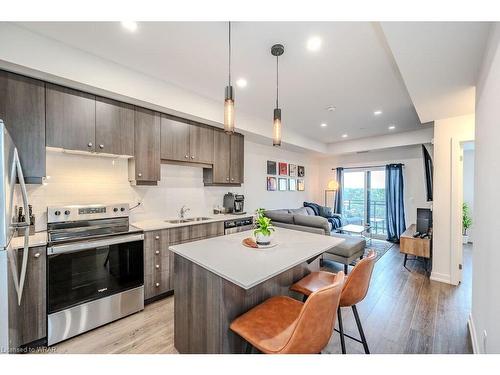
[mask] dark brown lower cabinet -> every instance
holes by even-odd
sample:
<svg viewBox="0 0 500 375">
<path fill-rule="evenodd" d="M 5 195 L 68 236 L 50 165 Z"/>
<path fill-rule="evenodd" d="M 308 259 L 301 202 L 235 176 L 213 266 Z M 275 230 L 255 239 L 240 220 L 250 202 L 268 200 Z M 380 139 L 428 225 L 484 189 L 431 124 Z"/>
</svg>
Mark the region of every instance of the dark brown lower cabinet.
<svg viewBox="0 0 500 375">
<path fill-rule="evenodd" d="M 34 247 L 29 249 L 29 255 L 25 282 L 20 306 L 15 303 L 9 303 L 9 326 L 14 327 L 16 346 L 26 345 L 45 338 L 47 336 L 46 315 L 46 247 Z M 22 262 L 23 249 L 18 249 L 16 254 L 19 273 Z M 10 294 L 9 299 L 13 302 L 18 301 L 16 296 L 13 285 L 9 289 Z M 12 281 L 12 274 L 8 276 Z"/>
<path fill-rule="evenodd" d="M 147 301 L 163 294 L 174 290 L 173 279 L 173 254 L 168 248 L 172 245 L 194 241 L 219 236 L 224 234 L 224 222 L 212 222 L 179 227 L 154 231 L 148 231 L 144 233 L 144 278 L 145 300 Z"/>
</svg>

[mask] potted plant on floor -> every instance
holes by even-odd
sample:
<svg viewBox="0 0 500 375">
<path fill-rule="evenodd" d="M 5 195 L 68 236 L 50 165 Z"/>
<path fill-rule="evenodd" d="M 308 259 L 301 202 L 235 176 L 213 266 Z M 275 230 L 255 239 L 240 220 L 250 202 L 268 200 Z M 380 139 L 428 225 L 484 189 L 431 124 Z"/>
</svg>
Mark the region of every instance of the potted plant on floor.
<svg viewBox="0 0 500 375">
<path fill-rule="evenodd" d="M 264 209 L 258 209 L 256 212 L 256 230 L 255 228 L 254 233 L 256 240 L 256 244 L 265 246 L 270 244 L 271 240 L 271 234 L 275 229 L 271 222 L 271 219 L 264 215 Z"/>
<path fill-rule="evenodd" d="M 470 211 L 468 206 L 467 203 L 463 203 L 462 210 L 462 215 L 463 235 L 463 244 L 467 244 L 469 240 L 469 236 L 467 232 L 467 230 L 471 227 L 472 223 L 472 219 L 470 215 Z"/>
</svg>

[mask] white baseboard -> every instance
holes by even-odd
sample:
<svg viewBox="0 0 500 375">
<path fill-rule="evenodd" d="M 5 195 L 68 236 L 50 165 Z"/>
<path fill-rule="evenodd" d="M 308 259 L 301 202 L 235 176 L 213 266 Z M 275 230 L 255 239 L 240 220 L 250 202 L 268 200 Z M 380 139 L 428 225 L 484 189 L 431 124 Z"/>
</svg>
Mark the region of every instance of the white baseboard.
<svg viewBox="0 0 500 375">
<path fill-rule="evenodd" d="M 443 283 L 452 284 L 451 282 L 451 278 L 449 274 L 445 274 L 433 272 L 431 272 L 431 274 L 430 279 L 434 281 L 443 282 Z"/>
<path fill-rule="evenodd" d="M 471 312 L 471 314 L 469 314 L 468 323 L 469 330 L 471 342 L 472 344 L 473 353 L 476 354 L 480 354 L 479 347 L 477 340 L 477 338 L 475 326 L 473 317 Z"/>
</svg>

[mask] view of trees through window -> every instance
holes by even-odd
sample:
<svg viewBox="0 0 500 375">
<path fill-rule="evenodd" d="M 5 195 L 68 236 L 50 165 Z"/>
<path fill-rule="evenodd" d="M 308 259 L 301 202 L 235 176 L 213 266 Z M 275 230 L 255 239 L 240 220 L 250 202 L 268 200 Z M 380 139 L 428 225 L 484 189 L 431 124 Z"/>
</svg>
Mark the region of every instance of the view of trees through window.
<svg viewBox="0 0 500 375">
<path fill-rule="evenodd" d="M 370 224 L 374 235 L 386 235 L 386 229 L 385 171 L 386 170 L 380 170 L 375 170 L 362 171 L 352 170 L 353 171 L 346 170 L 344 173 L 343 198 L 343 215 L 348 223 L 360 225 Z"/>
</svg>

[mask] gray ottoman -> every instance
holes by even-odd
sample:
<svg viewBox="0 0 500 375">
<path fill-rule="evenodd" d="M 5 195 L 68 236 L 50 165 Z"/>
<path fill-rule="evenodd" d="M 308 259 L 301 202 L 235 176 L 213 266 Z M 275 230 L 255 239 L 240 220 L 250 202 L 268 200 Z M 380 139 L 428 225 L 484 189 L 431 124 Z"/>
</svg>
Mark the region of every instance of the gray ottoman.
<svg viewBox="0 0 500 375">
<path fill-rule="evenodd" d="M 348 265 L 352 263 L 355 260 L 363 257 L 366 245 L 366 240 L 361 237 L 348 235 L 344 234 L 332 233 L 330 236 L 345 239 L 342 243 L 323 254 L 323 259 L 330 260 L 344 264 L 344 271 L 346 275 L 348 272 Z"/>
</svg>

